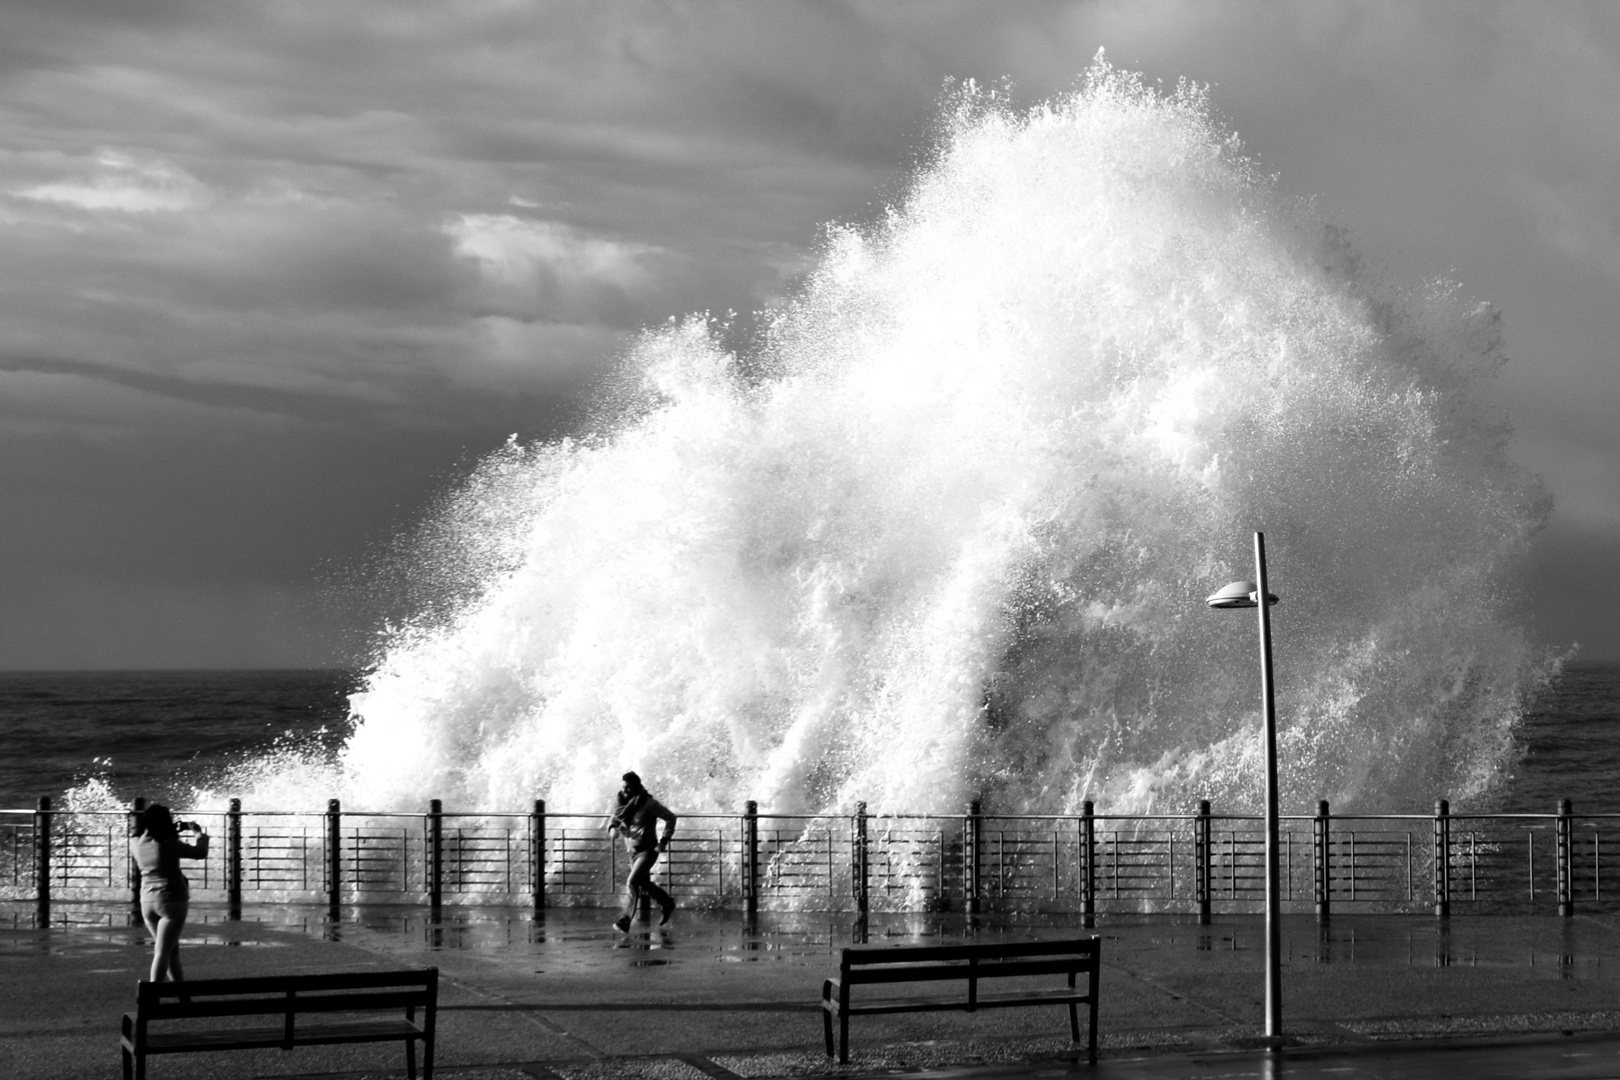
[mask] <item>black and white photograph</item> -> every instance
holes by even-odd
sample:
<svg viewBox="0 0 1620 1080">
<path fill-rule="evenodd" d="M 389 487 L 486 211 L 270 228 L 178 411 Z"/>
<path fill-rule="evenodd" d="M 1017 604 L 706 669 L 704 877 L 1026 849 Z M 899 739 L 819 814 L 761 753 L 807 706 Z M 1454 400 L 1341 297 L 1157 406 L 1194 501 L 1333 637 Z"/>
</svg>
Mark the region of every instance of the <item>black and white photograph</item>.
<svg viewBox="0 0 1620 1080">
<path fill-rule="evenodd" d="M 826 1076 L 1197 1078 L 1620 1078 L 1620 4 L 1585 0 L 8 0 L 0 3 L 0 738 L 0 1059 L 22 1080 L 219 1077 L 731 1080 Z"/>
</svg>

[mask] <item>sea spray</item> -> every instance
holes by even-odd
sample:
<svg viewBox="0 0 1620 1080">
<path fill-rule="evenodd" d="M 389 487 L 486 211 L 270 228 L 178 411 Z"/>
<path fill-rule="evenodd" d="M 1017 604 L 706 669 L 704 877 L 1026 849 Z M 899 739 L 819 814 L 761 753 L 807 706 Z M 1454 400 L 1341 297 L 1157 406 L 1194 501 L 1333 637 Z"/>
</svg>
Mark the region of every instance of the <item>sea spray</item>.
<svg viewBox="0 0 1620 1080">
<path fill-rule="evenodd" d="M 745 357 L 726 352 L 722 326 L 695 316 L 645 334 L 626 359 L 635 391 L 598 430 L 554 445 L 510 444 L 485 462 L 435 520 L 421 579 L 450 581 L 450 601 L 393 630 L 353 704 L 355 733 L 327 772 L 267 770 L 266 797 L 312 805 L 335 791 L 351 807 L 417 809 L 430 794 L 464 809 L 597 808 L 630 767 L 678 810 L 735 810 L 749 797 L 769 811 L 956 812 L 973 796 L 1002 812 L 1071 812 L 1087 797 L 1109 812 L 1186 811 L 1202 796 L 1228 811 L 1259 806 L 1259 700 L 1254 620 L 1204 608 L 1207 592 L 1251 573 L 1251 532 L 1266 531 L 1273 586 L 1283 807 L 1407 811 L 1482 794 L 1512 751 L 1513 727 L 1550 666 L 1512 619 L 1515 570 L 1550 507 L 1539 486 L 1507 457 L 1508 427 L 1473 396 L 1502 360 L 1496 315 L 1443 284 L 1398 291 L 1362 268 L 1343 235 L 1277 197 L 1192 84 L 1163 92 L 1098 60 L 1076 92 L 1025 112 L 970 84 L 951 98 L 932 157 L 878 225 L 831 229 L 817 270 Z"/>
</svg>

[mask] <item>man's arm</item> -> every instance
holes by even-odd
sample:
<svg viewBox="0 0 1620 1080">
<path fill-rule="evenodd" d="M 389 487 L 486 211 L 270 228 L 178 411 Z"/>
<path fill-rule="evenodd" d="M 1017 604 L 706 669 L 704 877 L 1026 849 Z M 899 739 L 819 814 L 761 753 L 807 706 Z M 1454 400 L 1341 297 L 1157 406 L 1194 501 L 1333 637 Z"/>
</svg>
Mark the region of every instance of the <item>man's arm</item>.
<svg viewBox="0 0 1620 1080">
<path fill-rule="evenodd" d="M 676 815 L 660 803 L 655 803 L 654 812 L 657 818 L 664 822 L 665 827 L 659 841 L 659 849 L 666 849 L 674 834 L 676 825 L 678 819 Z"/>
</svg>

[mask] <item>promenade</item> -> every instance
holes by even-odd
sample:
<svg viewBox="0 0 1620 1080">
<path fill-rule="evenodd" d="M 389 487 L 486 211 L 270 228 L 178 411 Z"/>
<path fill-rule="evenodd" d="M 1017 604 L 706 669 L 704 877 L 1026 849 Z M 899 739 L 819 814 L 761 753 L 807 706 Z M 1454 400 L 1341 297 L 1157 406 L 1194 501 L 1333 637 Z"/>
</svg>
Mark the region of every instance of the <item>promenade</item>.
<svg viewBox="0 0 1620 1080">
<path fill-rule="evenodd" d="M 461 1080 L 833 1076 L 1062 1077 L 1130 1078 L 1288 1076 L 1345 1079 L 1466 1075 L 1470 1077 L 1620 1077 L 1620 916 L 1518 917 L 1338 916 L 1324 929 L 1305 914 L 1285 921 L 1284 1019 L 1292 1044 L 1276 1058 L 1260 1050 L 1262 925 L 1258 916 L 1220 916 L 1203 928 L 1187 917 L 1107 916 L 1093 930 L 1104 939 L 1099 1065 L 1076 1062 L 1060 1008 L 854 1018 L 851 1065 L 840 1068 L 821 1052 L 820 986 L 855 930 L 843 915 L 769 913 L 749 927 L 739 913 L 680 912 L 667 930 L 639 927 L 628 938 L 609 929 L 610 912 L 591 909 L 551 910 L 540 923 L 520 909 L 446 909 L 439 925 L 418 908 L 348 908 L 334 925 L 320 908 L 262 905 L 229 922 L 221 909 L 198 904 L 182 955 L 190 978 L 433 965 L 442 977 L 436 1074 Z M 50 928 L 36 928 L 31 905 L 0 905 L 0 1073 L 29 1080 L 119 1076 L 118 1024 L 149 961 L 149 942 L 115 905 L 58 905 Z M 151 1061 L 152 1080 L 210 1077 L 404 1077 L 400 1047 L 361 1046 L 165 1057 Z M 873 916 L 868 944 L 1065 936 L 1084 933 L 1073 920 L 984 918 L 971 929 L 962 916 Z"/>
</svg>

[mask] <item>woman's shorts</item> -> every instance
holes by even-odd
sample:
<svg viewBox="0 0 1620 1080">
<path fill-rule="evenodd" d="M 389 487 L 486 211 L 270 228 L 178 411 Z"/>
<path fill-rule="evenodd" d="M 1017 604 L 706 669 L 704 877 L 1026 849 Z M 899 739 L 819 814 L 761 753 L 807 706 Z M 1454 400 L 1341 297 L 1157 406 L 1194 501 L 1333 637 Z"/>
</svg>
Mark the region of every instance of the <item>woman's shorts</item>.
<svg viewBox="0 0 1620 1080">
<path fill-rule="evenodd" d="M 142 895 L 142 909 L 144 917 L 166 918 L 180 920 L 187 916 L 190 900 L 182 899 L 168 899 L 161 896 Z"/>
</svg>

